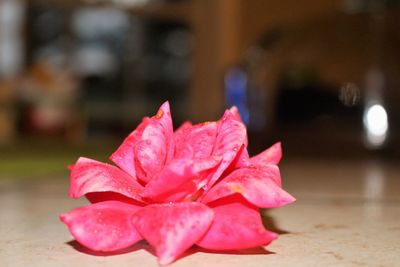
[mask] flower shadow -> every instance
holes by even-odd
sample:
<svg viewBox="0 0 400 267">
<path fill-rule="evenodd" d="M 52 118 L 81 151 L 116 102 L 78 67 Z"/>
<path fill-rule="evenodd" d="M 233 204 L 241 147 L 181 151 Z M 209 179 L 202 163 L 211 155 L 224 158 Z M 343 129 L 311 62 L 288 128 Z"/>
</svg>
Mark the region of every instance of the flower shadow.
<svg viewBox="0 0 400 267">
<path fill-rule="evenodd" d="M 236 250 L 216 250 L 206 249 L 199 247 L 195 245 L 196 246 L 193 246 L 184 253 L 179 257 L 178 256 L 177 260 L 199 253 L 213 254 L 228 255 L 264 255 L 275 254 L 275 252 L 270 251 L 266 249 L 263 247 L 258 247 L 246 249 Z"/>
<path fill-rule="evenodd" d="M 75 240 L 72 240 L 65 243 L 70 246 L 79 252 L 90 255 L 95 256 L 112 256 L 130 253 L 133 252 L 140 250 L 145 250 L 149 253 L 155 256 L 155 252 L 151 246 L 145 241 L 141 241 L 127 248 L 109 252 L 95 251 L 85 247 Z"/>
<path fill-rule="evenodd" d="M 143 240 L 127 248 L 115 251 L 109 252 L 94 251 L 85 247 L 75 240 L 72 240 L 65 243 L 77 251 L 88 255 L 97 256 L 113 256 L 130 253 L 141 250 L 145 250 L 146 251 L 154 256 L 156 256 L 155 250 L 145 241 Z M 263 247 L 258 247 L 246 249 L 238 250 L 226 250 L 222 251 L 220 250 L 216 250 L 204 249 L 195 245 L 194 245 L 175 260 L 177 260 L 199 253 L 215 254 L 228 255 L 263 255 L 276 254 L 274 252 L 267 250 Z"/>
<path fill-rule="evenodd" d="M 221 254 L 234 255 L 262 255 L 275 254 L 275 252 L 270 251 L 266 249 L 263 247 L 258 247 L 245 249 L 235 250 L 226 250 L 220 251 L 222 250 L 216 250 L 204 249 L 200 247 L 196 246 L 193 246 L 187 253 L 194 252 L 190 254 L 192 254 L 200 252 L 203 253 Z"/>
<path fill-rule="evenodd" d="M 276 223 L 275 219 L 267 214 L 268 213 L 264 211 L 262 215 L 262 222 L 265 228 L 280 235 L 289 234 L 290 232 L 286 230 L 280 228 Z"/>
</svg>

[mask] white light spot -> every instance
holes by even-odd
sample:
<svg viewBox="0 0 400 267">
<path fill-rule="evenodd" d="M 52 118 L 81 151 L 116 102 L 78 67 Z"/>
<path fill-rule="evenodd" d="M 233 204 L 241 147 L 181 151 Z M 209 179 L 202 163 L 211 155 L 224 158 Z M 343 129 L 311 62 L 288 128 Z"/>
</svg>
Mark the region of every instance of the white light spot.
<svg viewBox="0 0 400 267">
<path fill-rule="evenodd" d="M 366 131 L 366 135 L 367 141 L 371 146 L 378 147 L 382 145 L 385 141 L 387 136 L 388 128 L 388 122 L 387 113 L 383 106 L 379 104 L 375 104 L 366 108 L 364 115 L 364 126 Z"/>
</svg>

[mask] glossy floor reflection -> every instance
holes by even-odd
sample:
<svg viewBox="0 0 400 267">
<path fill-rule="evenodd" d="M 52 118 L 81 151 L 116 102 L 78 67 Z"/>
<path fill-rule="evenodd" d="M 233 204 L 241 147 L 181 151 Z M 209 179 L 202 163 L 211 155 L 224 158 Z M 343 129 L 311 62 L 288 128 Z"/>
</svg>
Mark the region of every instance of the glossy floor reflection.
<svg viewBox="0 0 400 267">
<path fill-rule="evenodd" d="M 398 266 L 400 259 L 400 168 L 395 164 L 370 161 L 349 161 L 289 160 L 281 164 L 284 187 L 298 199 L 295 204 L 275 210 L 264 211 L 266 225 L 281 233 L 280 238 L 268 247 L 237 252 L 213 253 L 194 248 L 172 266 L 216 266 L 365 266 Z M 73 208 L 85 204 L 84 200 L 72 201 L 67 196 L 68 180 L 67 175 L 60 177 L 14 179 L 0 176 L 0 234 L 2 238 L 0 245 L 0 266 L 158 266 L 152 250 L 145 242 L 141 242 L 119 255 L 109 255 L 90 253 L 73 240 L 66 228 L 58 219 L 59 214 Z"/>
</svg>

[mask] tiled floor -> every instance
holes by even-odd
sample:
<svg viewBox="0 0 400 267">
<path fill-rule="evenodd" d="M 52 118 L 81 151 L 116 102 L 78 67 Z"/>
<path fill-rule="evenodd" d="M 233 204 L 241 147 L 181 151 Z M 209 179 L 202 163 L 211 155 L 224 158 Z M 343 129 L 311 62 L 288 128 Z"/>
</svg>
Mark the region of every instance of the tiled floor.
<svg viewBox="0 0 400 267">
<path fill-rule="evenodd" d="M 257 266 L 400 266 L 400 168 L 394 164 L 364 161 L 329 161 L 293 160 L 281 164 L 284 187 L 298 199 L 295 204 L 275 210 L 265 211 L 266 224 L 274 230 L 282 233 L 279 239 L 264 249 L 255 249 L 246 251 L 241 254 L 232 252 L 216 254 L 194 249 L 172 265 L 194 267 Z M 0 235 L 2 239 L 0 243 L 0 266 L 158 266 L 156 260 L 147 244 L 142 242 L 127 250 L 125 254 L 106 256 L 91 255 L 83 250 L 72 238 L 63 224 L 59 222 L 58 215 L 70 209 L 85 204 L 84 200 L 75 201 L 68 199 L 66 194 L 68 186 L 67 174 L 63 177 L 50 177 L 38 179 L 11 179 L 0 175 Z"/>
</svg>

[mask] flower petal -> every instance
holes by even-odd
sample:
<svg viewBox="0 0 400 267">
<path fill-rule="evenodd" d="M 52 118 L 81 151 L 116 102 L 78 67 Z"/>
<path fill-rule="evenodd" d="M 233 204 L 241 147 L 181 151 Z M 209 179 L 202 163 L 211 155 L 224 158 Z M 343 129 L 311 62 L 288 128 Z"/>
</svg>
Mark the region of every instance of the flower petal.
<svg viewBox="0 0 400 267">
<path fill-rule="evenodd" d="M 259 154 L 255 156 L 251 157 L 250 161 L 254 164 L 278 164 L 280 161 L 282 157 L 282 153 L 281 144 L 280 142 L 277 142 L 269 148 Z"/>
<path fill-rule="evenodd" d="M 212 210 L 203 204 L 195 202 L 180 202 L 182 203 L 160 204 L 155 204 L 147 206 L 138 212 L 132 217 L 132 221 L 139 233 L 155 248 L 160 264 L 167 264 L 173 261 L 187 249 L 203 236 L 209 227 L 213 219 L 214 215 Z"/>
<path fill-rule="evenodd" d="M 247 146 L 247 134 L 245 125 L 236 119 L 234 115 L 228 110 L 226 110 L 224 115 L 219 123 L 218 132 L 215 144 L 213 150 L 212 155 L 222 157 L 222 161 L 219 167 L 210 180 L 208 184 L 208 189 L 220 178 L 222 174 L 230 165 L 235 159 L 237 155 L 240 151 L 242 145 Z"/>
<path fill-rule="evenodd" d="M 223 250 L 242 249 L 266 245 L 277 238 L 277 234 L 267 231 L 264 227 L 262 223 L 261 217 L 257 208 L 251 205 L 239 195 L 235 195 L 222 199 L 218 200 L 210 204 L 210 207 L 214 210 L 215 216 L 210 228 L 207 232 L 196 244 L 207 249 Z"/>
<path fill-rule="evenodd" d="M 183 138 L 181 137 L 184 137 L 189 129 L 193 126 L 191 122 L 190 121 L 186 121 L 174 131 L 174 136 L 175 142 L 177 142 Z"/>
<path fill-rule="evenodd" d="M 174 148 L 173 131 L 172 120 L 170 112 L 169 103 L 165 102 L 160 108 L 155 116 L 150 119 L 148 124 L 143 131 L 140 141 L 136 143 L 135 152 L 135 160 L 137 177 L 145 182 L 147 182 L 153 178 L 163 167 L 167 163 L 172 159 L 174 152 Z"/>
<path fill-rule="evenodd" d="M 93 250 L 100 251 L 113 251 L 125 248 L 130 246 L 142 239 L 142 238 L 133 225 L 130 220 L 131 216 L 141 209 L 140 207 L 116 201 L 106 201 L 74 209 L 74 210 L 60 216 L 61 221 L 65 223 L 76 240 L 83 245 Z"/>
<path fill-rule="evenodd" d="M 242 145 L 239 150 L 235 157 L 231 163 L 225 170 L 223 176 L 230 173 L 236 169 L 250 166 L 249 155 L 247 149 L 244 145 Z"/>
<path fill-rule="evenodd" d="M 229 110 L 233 116 L 233 118 L 240 122 L 243 122 L 240 115 L 238 108 L 236 106 L 232 106 Z"/>
<path fill-rule="evenodd" d="M 73 198 L 78 198 L 88 193 L 97 192 L 115 192 L 136 200 L 141 201 L 140 194 L 143 188 L 136 180 L 120 169 L 114 166 L 90 159 L 81 157 L 75 164 L 70 176 L 70 186 L 69 195 Z"/>
<path fill-rule="evenodd" d="M 135 163 L 135 150 L 136 144 L 140 141 L 143 131 L 149 123 L 150 119 L 145 117 L 142 122 L 123 142 L 117 150 L 110 156 L 110 160 L 114 162 L 118 166 L 133 177 L 136 177 Z"/>
<path fill-rule="evenodd" d="M 171 159 L 174 151 L 173 146 L 173 134 L 172 119 L 171 117 L 169 103 L 165 102 L 159 109 L 156 115 L 150 118 L 144 118 L 141 124 L 127 137 L 119 148 L 111 155 L 110 159 L 122 169 L 134 177 L 136 177 L 146 182 L 151 179 L 154 174 L 160 169 L 163 164 Z"/>
<path fill-rule="evenodd" d="M 142 194 L 143 198 L 149 198 L 154 201 L 165 202 L 188 200 L 207 182 L 209 173 L 218 166 L 220 159 L 210 157 L 205 159 L 200 159 L 194 160 L 185 158 L 181 159 L 176 159 L 172 161 L 160 172 L 159 176 L 153 179 L 146 185 Z"/>
<path fill-rule="evenodd" d="M 210 157 L 212 153 L 216 139 L 218 126 L 217 122 L 207 122 L 205 123 L 197 124 L 191 127 L 187 127 L 177 134 L 179 138 L 176 143 L 176 149 L 175 153 L 177 154 L 188 145 L 192 148 L 194 153 L 193 158 L 201 158 Z"/>
<path fill-rule="evenodd" d="M 174 189 L 178 187 L 195 176 L 193 170 L 189 164 L 188 165 L 185 158 L 181 160 L 174 160 L 163 169 L 158 176 L 147 183 L 142 194 L 143 198 L 149 198 L 155 201 L 165 202 L 170 201 L 179 201 L 182 199 L 167 199 L 169 195 L 167 193 Z"/>
<path fill-rule="evenodd" d="M 273 208 L 285 205 L 295 201 L 295 198 L 282 189 L 275 181 L 280 179 L 279 170 L 276 165 L 270 165 L 267 167 L 261 168 L 253 167 L 237 169 L 209 190 L 202 200 L 203 203 L 208 203 L 217 199 L 237 193 L 241 194 L 244 197 L 251 203 L 258 207 L 267 208 Z"/>
</svg>

